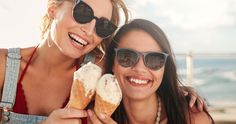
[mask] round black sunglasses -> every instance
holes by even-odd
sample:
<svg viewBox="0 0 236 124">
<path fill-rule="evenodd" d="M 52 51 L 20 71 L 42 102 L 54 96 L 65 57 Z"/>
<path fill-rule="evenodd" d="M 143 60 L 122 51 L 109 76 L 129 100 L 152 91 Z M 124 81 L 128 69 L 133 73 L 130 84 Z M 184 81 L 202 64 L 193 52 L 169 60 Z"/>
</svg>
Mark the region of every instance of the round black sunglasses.
<svg viewBox="0 0 236 124">
<path fill-rule="evenodd" d="M 72 12 L 74 20 L 78 23 L 83 24 L 87 23 L 93 20 L 94 19 L 96 20 L 96 24 L 95 26 L 97 35 L 102 38 L 106 38 L 110 36 L 117 28 L 117 26 L 115 25 L 110 21 L 106 18 L 103 17 L 99 18 L 95 16 L 94 17 L 94 12 L 92 8 L 87 4 L 84 2 L 80 0 L 76 0 L 76 2 Z"/>
</svg>

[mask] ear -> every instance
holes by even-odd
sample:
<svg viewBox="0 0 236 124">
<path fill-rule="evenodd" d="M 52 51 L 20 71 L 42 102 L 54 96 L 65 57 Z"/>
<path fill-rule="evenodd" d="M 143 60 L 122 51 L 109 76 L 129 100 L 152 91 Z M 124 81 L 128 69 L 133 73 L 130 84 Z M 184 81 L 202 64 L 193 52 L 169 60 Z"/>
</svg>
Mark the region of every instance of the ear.
<svg viewBox="0 0 236 124">
<path fill-rule="evenodd" d="M 53 6 L 48 7 L 47 12 L 47 14 L 50 19 L 54 19 L 56 14 L 56 6 L 51 5 Z"/>
</svg>

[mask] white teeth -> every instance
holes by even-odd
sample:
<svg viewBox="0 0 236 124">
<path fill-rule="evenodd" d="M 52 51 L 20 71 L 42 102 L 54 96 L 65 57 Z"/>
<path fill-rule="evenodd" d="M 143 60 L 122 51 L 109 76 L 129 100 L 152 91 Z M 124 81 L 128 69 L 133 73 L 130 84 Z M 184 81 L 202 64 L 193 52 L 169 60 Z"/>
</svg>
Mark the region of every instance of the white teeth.
<svg viewBox="0 0 236 124">
<path fill-rule="evenodd" d="M 147 84 L 148 82 L 148 80 L 144 80 L 132 78 L 129 78 L 130 82 L 132 82 L 138 84 Z"/>
<path fill-rule="evenodd" d="M 88 43 L 76 35 L 74 34 L 70 34 L 71 37 L 78 42 L 79 42 L 84 45 L 87 45 Z"/>
</svg>

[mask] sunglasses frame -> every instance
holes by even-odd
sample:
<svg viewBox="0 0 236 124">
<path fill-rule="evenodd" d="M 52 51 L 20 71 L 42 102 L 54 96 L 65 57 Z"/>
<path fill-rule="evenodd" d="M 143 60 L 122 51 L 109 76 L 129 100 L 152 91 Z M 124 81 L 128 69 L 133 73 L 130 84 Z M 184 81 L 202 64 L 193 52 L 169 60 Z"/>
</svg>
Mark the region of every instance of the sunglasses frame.
<svg viewBox="0 0 236 124">
<path fill-rule="evenodd" d="M 110 36 L 115 32 L 116 29 L 117 29 L 117 26 L 111 22 L 111 21 L 104 17 L 99 18 L 94 15 L 94 12 L 93 9 L 86 3 L 83 0 L 76 0 L 75 4 L 72 10 L 72 15 L 74 19 L 77 23 L 84 24 L 91 22 L 94 19 L 96 20 L 95 29 L 97 30 L 95 31 L 98 36 L 104 39 L 109 37 Z M 92 16 L 91 16 L 91 20 L 85 22 L 83 22 L 76 18 L 76 15 L 74 14 L 76 12 L 74 11 L 78 4 L 83 4 L 86 5 L 87 7 L 92 10 L 92 14 L 91 14 Z M 100 30 L 99 30 L 99 26 L 98 25 L 101 25 L 99 24 L 101 22 L 104 24 L 104 23 L 108 23 L 109 26 L 109 28 L 104 28 L 102 29 L 100 28 Z M 105 32 L 105 34 L 101 32 Z M 105 34 L 108 34 L 108 35 L 105 35 Z M 105 35 L 105 36 L 102 36 L 102 35 Z M 105 26 L 103 25 L 102 27 Z M 110 29 L 112 29 L 110 30 Z M 102 30 L 104 30 L 102 31 Z M 105 21 L 106 21 L 106 22 Z"/>
<path fill-rule="evenodd" d="M 151 51 L 145 52 L 140 52 L 132 49 L 124 48 L 116 48 L 114 49 L 115 51 L 115 56 L 117 60 L 117 61 L 121 66 L 126 67 L 131 67 L 136 65 L 140 59 L 140 56 L 144 57 L 143 58 L 144 65 L 148 68 L 152 70 L 156 70 L 156 71 L 163 67 L 165 64 L 169 55 L 167 53 L 161 52 L 155 52 Z M 121 64 L 118 60 L 118 52 L 121 50 L 125 50 L 130 51 L 136 54 L 137 56 L 137 57 L 134 64 L 127 66 Z M 151 54 L 153 53 L 157 54 L 156 53 L 160 54 L 164 56 L 164 62 L 162 66 L 158 68 L 154 69 L 154 68 L 149 67 L 146 61 L 146 56 L 150 54 Z"/>
</svg>

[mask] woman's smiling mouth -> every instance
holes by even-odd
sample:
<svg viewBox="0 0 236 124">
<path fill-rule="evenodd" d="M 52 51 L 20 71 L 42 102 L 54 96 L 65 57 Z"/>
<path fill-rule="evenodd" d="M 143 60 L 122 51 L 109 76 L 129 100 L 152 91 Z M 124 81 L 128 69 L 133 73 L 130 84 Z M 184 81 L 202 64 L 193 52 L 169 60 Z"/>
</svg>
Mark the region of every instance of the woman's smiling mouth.
<svg viewBox="0 0 236 124">
<path fill-rule="evenodd" d="M 81 38 L 77 35 L 70 33 L 68 35 L 70 38 L 72 40 L 78 44 L 84 46 L 85 46 L 89 43 L 87 42 Z"/>
</svg>

